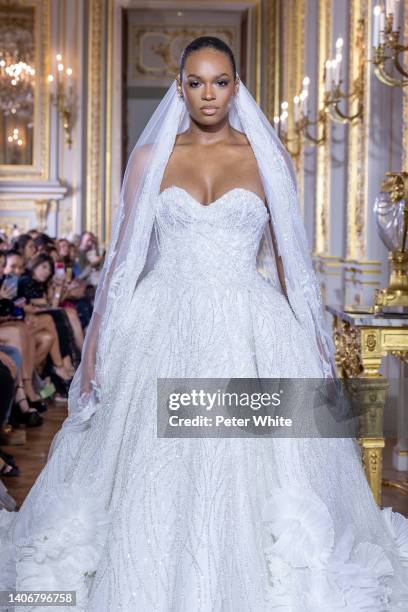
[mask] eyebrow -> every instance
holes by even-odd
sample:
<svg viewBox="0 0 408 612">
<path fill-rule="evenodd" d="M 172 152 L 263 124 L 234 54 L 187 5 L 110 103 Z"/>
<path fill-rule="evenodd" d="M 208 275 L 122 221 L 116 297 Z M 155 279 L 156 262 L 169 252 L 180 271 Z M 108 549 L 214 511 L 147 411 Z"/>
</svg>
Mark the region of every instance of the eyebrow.
<svg viewBox="0 0 408 612">
<path fill-rule="evenodd" d="M 191 77 L 195 77 L 199 79 L 201 79 L 202 78 L 197 75 L 193 74 L 189 74 L 188 73 L 187 78 Z M 222 73 L 218 75 L 214 78 L 220 78 L 220 77 L 225 75 L 226 76 L 230 76 L 226 73 Z"/>
</svg>

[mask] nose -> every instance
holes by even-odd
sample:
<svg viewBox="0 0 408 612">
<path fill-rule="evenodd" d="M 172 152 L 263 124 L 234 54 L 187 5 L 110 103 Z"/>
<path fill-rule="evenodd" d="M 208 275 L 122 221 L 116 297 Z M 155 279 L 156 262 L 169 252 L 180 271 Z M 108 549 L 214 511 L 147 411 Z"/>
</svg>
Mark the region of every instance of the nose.
<svg viewBox="0 0 408 612">
<path fill-rule="evenodd" d="M 214 98 L 215 97 L 213 91 L 211 83 L 207 83 L 209 84 L 204 85 L 202 97 L 206 100 L 210 100 Z"/>
</svg>

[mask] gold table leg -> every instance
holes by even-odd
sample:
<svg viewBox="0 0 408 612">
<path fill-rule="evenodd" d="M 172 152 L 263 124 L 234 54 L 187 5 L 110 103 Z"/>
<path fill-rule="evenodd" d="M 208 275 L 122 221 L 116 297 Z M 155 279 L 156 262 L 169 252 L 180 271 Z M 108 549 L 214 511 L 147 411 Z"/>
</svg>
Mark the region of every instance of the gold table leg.
<svg viewBox="0 0 408 612">
<path fill-rule="evenodd" d="M 367 480 L 377 504 L 381 506 L 382 467 L 385 442 L 383 434 L 383 420 L 388 381 L 379 374 L 379 370 L 383 354 L 371 331 L 366 329 L 360 330 L 341 320 L 336 317 L 333 323 L 334 340 L 336 348 L 336 362 L 339 376 L 358 381 L 359 404 L 362 412 L 360 419 L 359 436 L 358 441 L 362 450 L 362 458 Z"/>
</svg>

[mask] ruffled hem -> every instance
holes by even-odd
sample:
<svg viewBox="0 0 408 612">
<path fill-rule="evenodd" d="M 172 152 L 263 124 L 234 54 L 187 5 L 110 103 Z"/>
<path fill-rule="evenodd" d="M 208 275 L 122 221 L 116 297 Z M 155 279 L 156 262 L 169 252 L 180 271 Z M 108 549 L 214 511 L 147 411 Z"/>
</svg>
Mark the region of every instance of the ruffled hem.
<svg viewBox="0 0 408 612">
<path fill-rule="evenodd" d="M 399 583 L 394 579 L 394 569 L 381 546 L 367 542 L 357 543 L 351 527 L 347 527 L 335 545 L 333 521 L 326 506 L 320 498 L 310 489 L 287 490 L 275 488 L 264 506 L 262 514 L 266 529 L 266 544 L 265 549 L 269 578 L 269 598 L 271 609 L 283 612 L 331 612 L 337 610 L 352 612 L 408 612 L 408 519 L 388 508 L 381 511 L 394 541 L 402 566 L 407 569 L 406 581 Z"/>
<path fill-rule="evenodd" d="M 269 574 L 268 609 L 284 612 L 406 612 L 408 608 L 408 520 L 390 508 L 382 509 L 385 528 L 389 530 L 402 566 L 406 571 L 406 579 L 397 584 L 391 563 L 381 546 L 367 542 L 356 543 L 352 528 L 348 526 L 336 544 L 332 517 L 323 501 L 310 489 L 288 490 L 275 487 L 263 508 L 262 515 L 265 527 L 265 555 Z M 16 512 L 0 511 L 0 590 L 60 590 L 76 591 L 76 610 L 86 610 L 90 587 L 104 549 L 111 516 L 101 505 L 98 497 L 75 487 L 64 484 L 55 487 L 47 496 L 47 503 L 40 513 L 34 512 L 36 519 L 28 537 L 17 537 L 12 543 L 11 538 Z M 58 606 L 58 612 L 72 612 L 72 606 Z M 42 606 L 30 606 L 27 610 L 41 610 Z M 43 609 L 51 612 L 54 608 L 49 606 Z M 13 612 L 11 607 L 4 612 Z"/>
<path fill-rule="evenodd" d="M 12 524 L 17 512 L 0 511 L 0 540 L 2 544 L 2 550 L 0 566 L 0 590 L 33 590 L 76 591 L 76 610 L 85 610 L 92 579 L 95 574 L 107 536 L 107 527 L 111 519 L 110 514 L 101 505 L 97 497 L 84 492 L 78 487 L 64 485 L 57 485 L 47 496 L 47 509 L 41 513 L 27 537 L 18 537 L 11 543 L 10 536 Z M 26 611 L 43 609 L 49 612 L 55 608 L 48 606 L 36 606 L 25 606 Z M 72 612 L 72 606 L 58 606 L 54 610 Z"/>
</svg>

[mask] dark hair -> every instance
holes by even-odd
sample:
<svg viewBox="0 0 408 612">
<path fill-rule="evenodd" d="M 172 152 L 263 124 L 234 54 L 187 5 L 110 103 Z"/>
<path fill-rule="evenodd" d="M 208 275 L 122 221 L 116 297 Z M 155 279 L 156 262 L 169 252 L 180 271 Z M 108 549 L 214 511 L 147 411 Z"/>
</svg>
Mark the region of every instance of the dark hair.
<svg viewBox="0 0 408 612">
<path fill-rule="evenodd" d="M 35 246 L 39 249 L 46 247 L 54 246 L 54 240 L 46 234 L 42 233 L 40 233 L 35 239 L 34 237 L 34 242 Z"/>
<path fill-rule="evenodd" d="M 37 267 L 43 263 L 49 263 L 51 269 L 51 273 L 47 283 L 55 273 L 55 268 L 54 261 L 51 256 L 46 253 L 42 252 L 35 256 L 27 263 L 26 268 L 32 276 L 34 271 Z"/>
<path fill-rule="evenodd" d="M 16 238 L 13 242 L 13 250 L 17 250 L 21 255 L 24 255 L 24 251 L 26 246 L 28 242 L 33 241 L 33 238 L 28 234 L 22 234 Z"/>
<path fill-rule="evenodd" d="M 15 248 L 13 248 L 3 252 L 6 258 L 13 256 L 17 256 L 22 257 L 21 253 Z"/>
<path fill-rule="evenodd" d="M 179 66 L 180 78 L 181 80 L 187 57 L 194 52 L 204 48 L 211 48 L 224 53 L 229 57 L 232 67 L 234 80 L 236 79 L 237 73 L 235 58 L 231 48 L 220 38 L 213 36 L 200 36 L 189 43 L 184 49 L 180 58 Z"/>
</svg>

